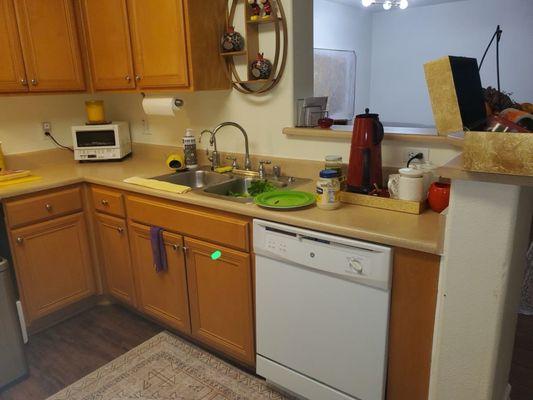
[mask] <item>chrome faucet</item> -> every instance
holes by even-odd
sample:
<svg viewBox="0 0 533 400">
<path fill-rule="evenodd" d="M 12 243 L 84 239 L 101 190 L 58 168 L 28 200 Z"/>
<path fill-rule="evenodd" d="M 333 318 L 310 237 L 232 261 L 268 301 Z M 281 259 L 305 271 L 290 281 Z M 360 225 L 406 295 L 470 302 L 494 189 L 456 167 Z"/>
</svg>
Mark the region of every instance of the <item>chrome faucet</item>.
<svg viewBox="0 0 533 400">
<path fill-rule="evenodd" d="M 211 134 L 210 144 L 215 146 L 215 151 L 218 158 L 218 163 L 215 168 L 220 166 L 220 159 L 218 153 L 216 150 L 216 134 L 223 128 L 228 126 L 232 126 L 240 130 L 244 136 L 245 146 L 245 157 L 244 166 L 245 170 L 250 171 L 252 168 L 252 164 L 250 158 L 249 147 L 249 143 L 248 136 L 244 128 L 240 125 L 234 122 L 224 122 L 215 127 Z M 212 167 L 214 166 L 213 163 L 215 161 L 212 161 Z M 213 158 L 215 156 L 212 154 Z"/>
<path fill-rule="evenodd" d="M 209 145 L 213 146 L 213 150 L 211 154 L 211 156 L 209 156 L 209 147 L 206 147 L 206 154 L 208 157 L 208 159 L 211 163 L 211 169 L 214 170 L 220 166 L 220 154 L 218 153 L 216 139 L 213 135 L 213 132 L 207 129 L 204 129 L 200 134 L 199 144 L 200 142 L 201 144 L 202 138 L 204 133 L 208 133 L 210 136 L 210 140 Z"/>
</svg>

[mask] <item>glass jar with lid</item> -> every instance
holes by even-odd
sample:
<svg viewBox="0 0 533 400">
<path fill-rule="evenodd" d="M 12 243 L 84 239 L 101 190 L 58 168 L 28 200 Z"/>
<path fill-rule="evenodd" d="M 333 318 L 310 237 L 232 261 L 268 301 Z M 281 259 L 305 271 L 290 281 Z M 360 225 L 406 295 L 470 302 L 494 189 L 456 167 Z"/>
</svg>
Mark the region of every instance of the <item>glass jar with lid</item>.
<svg viewBox="0 0 533 400">
<path fill-rule="evenodd" d="M 337 172 L 341 187 L 341 190 L 344 190 L 346 181 L 344 171 L 343 161 L 342 156 L 334 155 L 329 155 L 325 157 L 325 170 L 333 170 Z"/>
</svg>

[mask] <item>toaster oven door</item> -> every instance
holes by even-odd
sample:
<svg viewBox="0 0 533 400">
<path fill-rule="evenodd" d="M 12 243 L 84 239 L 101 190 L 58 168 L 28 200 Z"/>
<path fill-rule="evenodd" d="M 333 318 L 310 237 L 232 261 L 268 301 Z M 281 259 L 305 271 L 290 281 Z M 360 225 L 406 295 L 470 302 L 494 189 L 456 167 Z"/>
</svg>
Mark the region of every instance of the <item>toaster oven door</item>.
<svg viewBox="0 0 533 400">
<path fill-rule="evenodd" d="M 105 130 L 89 130 L 77 131 L 75 132 L 76 144 L 76 148 L 114 148 L 118 145 L 116 137 L 115 130 L 111 129 L 107 129 Z"/>
</svg>

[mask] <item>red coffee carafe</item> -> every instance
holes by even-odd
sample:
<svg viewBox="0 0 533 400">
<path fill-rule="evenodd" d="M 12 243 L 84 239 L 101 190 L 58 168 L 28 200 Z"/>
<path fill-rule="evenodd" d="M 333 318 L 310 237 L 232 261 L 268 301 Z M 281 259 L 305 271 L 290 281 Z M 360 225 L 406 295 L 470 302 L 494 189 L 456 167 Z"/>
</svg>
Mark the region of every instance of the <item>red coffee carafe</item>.
<svg viewBox="0 0 533 400">
<path fill-rule="evenodd" d="M 347 181 L 347 187 L 348 191 L 353 192 L 367 194 L 374 190 L 376 185 L 381 188 L 383 184 L 382 171 L 381 143 L 384 137 L 384 128 L 379 119 L 379 115 L 369 113 L 368 107 L 363 114 L 357 115 L 355 119 L 353 131 Z"/>
</svg>

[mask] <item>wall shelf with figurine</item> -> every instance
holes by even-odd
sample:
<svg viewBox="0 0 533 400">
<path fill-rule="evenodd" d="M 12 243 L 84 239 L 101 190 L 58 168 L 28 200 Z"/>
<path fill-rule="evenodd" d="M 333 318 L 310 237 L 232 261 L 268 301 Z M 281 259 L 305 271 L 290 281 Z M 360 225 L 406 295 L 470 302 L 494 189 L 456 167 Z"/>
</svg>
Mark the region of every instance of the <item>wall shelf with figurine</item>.
<svg viewBox="0 0 533 400">
<path fill-rule="evenodd" d="M 268 92 L 278 85 L 284 73 L 286 65 L 288 52 L 288 42 L 287 21 L 281 0 L 232 0 L 228 16 L 227 31 L 222 35 L 221 46 L 221 55 L 226 61 L 226 72 L 235 89 L 242 93 L 259 95 Z M 273 53 L 266 56 L 262 51 L 260 38 L 262 30 L 259 26 L 272 23 L 275 35 L 275 48 Z M 244 3 L 244 17 L 245 35 L 236 32 L 234 28 L 237 8 L 240 3 Z M 246 62 L 247 73 L 243 78 L 239 75 L 237 64 L 240 62 Z M 273 55 L 273 59 L 267 58 Z"/>
</svg>

